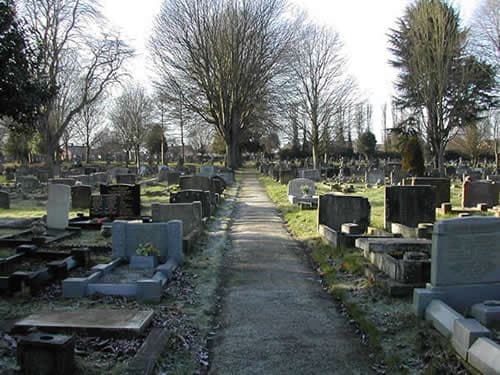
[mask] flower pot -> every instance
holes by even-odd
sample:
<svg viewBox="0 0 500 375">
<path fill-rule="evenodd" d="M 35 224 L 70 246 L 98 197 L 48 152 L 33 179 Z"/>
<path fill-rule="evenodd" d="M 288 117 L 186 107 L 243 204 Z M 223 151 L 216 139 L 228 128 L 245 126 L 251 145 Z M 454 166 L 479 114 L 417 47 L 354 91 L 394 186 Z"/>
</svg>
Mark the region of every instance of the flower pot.
<svg viewBox="0 0 500 375">
<path fill-rule="evenodd" d="M 134 255 L 130 257 L 130 262 L 129 267 L 133 269 L 137 269 L 154 268 L 158 265 L 158 256 L 156 255 L 142 256 L 138 255 Z"/>
</svg>

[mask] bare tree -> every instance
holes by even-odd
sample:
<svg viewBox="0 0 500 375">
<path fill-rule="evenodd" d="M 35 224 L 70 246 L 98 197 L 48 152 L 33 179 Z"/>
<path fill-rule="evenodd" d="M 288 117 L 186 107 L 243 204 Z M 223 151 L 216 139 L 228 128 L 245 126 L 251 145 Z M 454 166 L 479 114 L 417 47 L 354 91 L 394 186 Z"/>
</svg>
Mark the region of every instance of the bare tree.
<svg viewBox="0 0 500 375">
<path fill-rule="evenodd" d="M 497 68 L 497 78 L 500 73 L 498 69 L 500 62 L 500 0 L 483 0 L 477 9 L 474 15 L 470 31 L 471 31 L 471 45 L 474 51 L 482 58 L 486 60 Z"/>
<path fill-rule="evenodd" d="M 342 45 L 339 35 L 330 29 L 312 24 L 308 24 L 303 27 L 299 40 L 294 47 L 294 57 L 293 69 L 298 82 L 297 88 L 302 110 L 306 115 L 309 123 L 310 139 L 312 151 L 313 167 L 318 169 L 319 161 L 320 136 L 328 136 L 333 116 L 345 101 L 349 98 L 354 85 L 345 75 L 346 64 L 342 51 Z"/>
<path fill-rule="evenodd" d="M 133 151 L 137 168 L 139 169 L 140 165 L 140 151 L 143 144 L 148 133 L 146 128 L 150 125 L 153 118 L 154 108 L 151 100 L 146 93 L 142 86 L 135 84 L 130 84 L 124 91 L 115 101 L 115 103 L 110 113 L 110 119 L 121 140 L 122 144 L 127 152 Z"/>
<path fill-rule="evenodd" d="M 98 135 L 100 134 L 104 126 L 104 119 L 106 112 L 107 101 L 105 96 L 101 96 L 99 99 L 84 106 L 80 113 L 75 117 L 75 134 L 77 138 L 85 147 L 85 163 L 89 163 L 91 151 L 97 140 Z"/>
<path fill-rule="evenodd" d="M 151 42 L 151 47 L 159 77 L 159 85 L 165 93 L 175 92 L 178 87 L 183 93 L 186 106 L 198 113 L 208 124 L 213 124 L 226 145 L 226 163 L 231 167 L 237 167 L 241 162 L 241 153 L 240 146 L 242 135 L 248 125 L 253 112 L 268 89 L 268 85 L 280 75 L 287 66 L 283 62 L 288 56 L 295 33 L 289 17 L 286 12 L 286 0 L 255 0 L 251 1 L 237 0 L 166 0 L 156 21 L 154 37 Z"/>
<path fill-rule="evenodd" d="M 46 150 L 46 163 L 52 165 L 61 136 L 77 114 L 87 105 L 97 100 L 110 85 L 118 81 L 122 75 L 121 71 L 124 61 L 133 53 L 122 40 L 108 31 L 102 29 L 104 21 L 97 9 L 94 1 L 86 0 L 21 0 L 21 9 L 29 24 L 30 36 L 34 45 L 38 47 L 37 58 L 40 63 L 38 75 L 45 78 L 51 94 L 44 104 L 42 112 L 36 123 L 36 127 L 40 134 Z M 78 86 L 78 90 L 72 90 L 71 102 L 61 100 L 61 87 L 69 85 Z"/>
</svg>

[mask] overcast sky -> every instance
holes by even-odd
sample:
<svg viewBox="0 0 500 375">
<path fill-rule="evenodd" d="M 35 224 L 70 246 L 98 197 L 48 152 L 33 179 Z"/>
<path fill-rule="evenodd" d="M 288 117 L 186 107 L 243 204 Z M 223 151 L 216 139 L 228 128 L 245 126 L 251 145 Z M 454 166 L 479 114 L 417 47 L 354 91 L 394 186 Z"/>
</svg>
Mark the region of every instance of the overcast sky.
<svg viewBox="0 0 500 375">
<path fill-rule="evenodd" d="M 392 83 L 396 72 L 387 63 L 390 56 L 387 50 L 387 39 L 386 34 L 403 12 L 410 0 L 290 0 L 294 3 L 307 10 L 311 18 L 319 23 L 329 25 L 340 34 L 344 42 L 349 61 L 350 72 L 356 77 L 364 94 L 374 106 L 373 128 L 378 141 L 381 141 L 380 109 L 383 103 L 389 102 L 392 92 Z M 151 33 L 154 18 L 160 9 L 162 0 L 103 0 L 104 12 L 108 18 L 121 32 L 124 39 L 129 40 L 130 44 L 135 48 L 138 54 L 131 68 L 134 78 L 147 84 L 151 81 L 151 73 L 148 69 L 149 64 L 147 57 L 146 45 Z M 460 10 L 462 20 L 467 24 L 480 0 L 455 0 L 451 2 Z"/>
</svg>

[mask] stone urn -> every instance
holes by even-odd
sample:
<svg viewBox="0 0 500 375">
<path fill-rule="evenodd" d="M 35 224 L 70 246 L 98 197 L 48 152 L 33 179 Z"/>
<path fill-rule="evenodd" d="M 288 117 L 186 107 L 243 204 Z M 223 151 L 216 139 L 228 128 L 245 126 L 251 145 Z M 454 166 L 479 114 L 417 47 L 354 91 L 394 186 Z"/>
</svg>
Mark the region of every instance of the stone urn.
<svg viewBox="0 0 500 375">
<path fill-rule="evenodd" d="M 40 220 L 37 220 L 32 223 L 31 230 L 34 238 L 35 237 L 42 237 L 46 232 L 46 227 L 44 223 Z"/>
<path fill-rule="evenodd" d="M 104 225 L 104 223 L 101 227 L 101 235 L 105 238 L 110 238 L 112 234 L 112 227 L 108 225 Z"/>
</svg>

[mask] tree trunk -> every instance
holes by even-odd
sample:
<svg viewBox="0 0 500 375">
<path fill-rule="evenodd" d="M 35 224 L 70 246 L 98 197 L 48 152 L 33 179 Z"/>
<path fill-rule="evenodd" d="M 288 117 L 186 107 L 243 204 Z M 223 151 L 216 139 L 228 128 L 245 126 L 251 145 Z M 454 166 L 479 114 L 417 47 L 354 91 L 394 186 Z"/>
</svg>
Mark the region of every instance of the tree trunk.
<svg viewBox="0 0 500 375">
<path fill-rule="evenodd" d="M 137 174 L 139 173 L 140 165 L 140 149 L 138 145 L 135 149 L 136 166 L 137 168 Z"/>
</svg>

